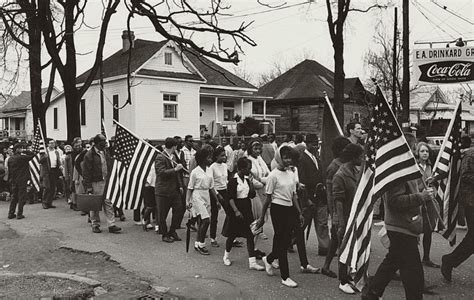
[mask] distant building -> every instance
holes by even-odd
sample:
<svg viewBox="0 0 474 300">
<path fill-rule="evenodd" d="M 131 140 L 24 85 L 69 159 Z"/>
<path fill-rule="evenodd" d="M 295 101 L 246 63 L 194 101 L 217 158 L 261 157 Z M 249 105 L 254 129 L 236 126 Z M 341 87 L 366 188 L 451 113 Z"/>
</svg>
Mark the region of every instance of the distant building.
<svg viewBox="0 0 474 300">
<path fill-rule="evenodd" d="M 104 112 L 106 128 L 109 135 L 115 135 L 115 119 L 141 137 L 153 140 L 162 140 L 169 136 L 193 134 L 197 138 L 203 133 L 216 135 L 226 131 L 235 131 L 237 127 L 234 118 L 237 114 L 244 118 L 252 115 L 253 102 L 261 102 L 268 98 L 258 96 L 256 87 L 199 54 L 184 52 L 172 41 L 154 41 L 135 39 L 129 44 L 128 35 L 123 33 L 123 47 L 103 61 L 104 100 Z M 80 103 L 81 131 L 83 138 L 88 138 L 100 132 L 100 94 L 99 75 L 98 73 Z M 64 141 L 67 137 L 65 95 L 61 94 L 52 100 L 46 115 L 48 136 Z M 131 90 L 131 105 L 126 104 L 128 98 L 127 83 L 127 64 L 130 46 L 133 48 L 130 65 L 132 85 Z M 76 81 L 78 86 L 83 84 L 90 71 L 78 76 Z"/>
<path fill-rule="evenodd" d="M 410 94 L 410 122 L 418 125 L 420 129 L 417 135 L 418 137 L 429 136 L 444 136 L 448 128 L 450 120 L 454 118 L 454 111 L 458 98 L 450 98 L 437 86 L 423 86 L 413 90 Z M 469 135 L 474 135 L 474 106 L 466 102 L 462 102 L 462 112 L 461 116 L 463 121 L 462 128 L 464 128 Z"/>
<path fill-rule="evenodd" d="M 275 125 L 276 131 L 278 133 L 312 132 L 320 135 L 322 130 L 322 124 L 323 110 L 325 101 L 324 96 L 325 91 L 329 98 L 333 100 L 334 90 L 333 85 L 334 73 L 314 60 L 305 60 L 283 74 L 263 86 L 259 90 L 259 95 L 273 97 L 274 99 L 268 102 L 267 113 L 273 115 L 280 115 Z M 347 78 L 345 82 L 344 123 L 340 125 L 345 125 L 352 121 L 358 120 L 364 125 L 368 125 L 369 104 L 372 100 L 373 95 L 366 90 L 358 78 Z M 255 105 L 254 112 L 259 107 Z"/>
<path fill-rule="evenodd" d="M 30 91 L 22 91 L 19 95 L 10 97 L 0 109 L 0 116 L 2 129 L 1 133 L 3 137 L 14 137 L 20 139 L 31 139 L 34 130 L 33 125 L 33 116 L 31 106 L 31 95 Z M 52 93 L 52 97 L 56 96 L 59 92 L 55 87 Z M 45 96 L 47 89 L 45 88 L 41 90 L 42 97 Z"/>
</svg>

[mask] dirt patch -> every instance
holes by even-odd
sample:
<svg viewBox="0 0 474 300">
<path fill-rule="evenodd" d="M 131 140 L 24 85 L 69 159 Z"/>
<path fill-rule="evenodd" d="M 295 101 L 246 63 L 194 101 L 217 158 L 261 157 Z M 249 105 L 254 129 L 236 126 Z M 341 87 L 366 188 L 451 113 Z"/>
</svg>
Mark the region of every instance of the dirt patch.
<svg viewBox="0 0 474 300">
<path fill-rule="evenodd" d="M 0 298 L 13 299 L 26 299 L 50 297 L 55 299 L 62 298 L 87 298 L 94 295 L 93 288 L 85 284 L 70 280 L 43 276 L 25 275 L 20 276 L 0 276 Z"/>
<path fill-rule="evenodd" d="M 12 229 L 8 226 L 6 224 L 0 223 L 0 240 L 11 239 L 15 239 L 19 237 L 19 236 L 16 231 Z"/>
</svg>

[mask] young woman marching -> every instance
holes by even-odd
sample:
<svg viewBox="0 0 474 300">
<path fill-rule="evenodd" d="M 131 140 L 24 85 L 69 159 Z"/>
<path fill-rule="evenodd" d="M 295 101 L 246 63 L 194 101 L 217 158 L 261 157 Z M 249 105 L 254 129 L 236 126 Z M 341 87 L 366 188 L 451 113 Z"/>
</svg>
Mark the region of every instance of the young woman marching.
<svg viewBox="0 0 474 300">
<path fill-rule="evenodd" d="M 431 163 L 429 158 L 431 150 L 427 143 L 421 142 L 417 144 L 415 153 L 415 157 L 418 159 L 418 163 L 422 172 L 422 178 L 419 179 L 418 186 L 420 193 L 425 188 L 425 184 L 422 183 L 432 176 L 432 168 Z M 441 266 L 431 261 L 430 256 L 430 251 L 432 240 L 432 233 L 433 229 L 431 228 L 427 213 L 426 206 L 422 206 L 423 224 L 423 257 L 422 262 L 425 266 L 435 268 L 439 268 Z"/>
<path fill-rule="evenodd" d="M 218 194 L 222 196 L 227 201 L 227 191 L 228 171 L 228 167 L 226 163 L 226 155 L 224 147 L 218 147 L 213 151 L 214 162 L 209 168 L 214 180 L 214 187 Z M 220 247 L 216 240 L 218 216 L 219 211 L 218 206 L 217 200 L 215 197 L 211 197 L 211 210 L 210 229 L 211 247 Z"/>
<path fill-rule="evenodd" d="M 231 261 L 229 257 L 235 237 L 242 237 L 247 239 L 247 247 L 249 258 L 249 269 L 260 271 L 264 270 L 263 266 L 259 265 L 256 261 L 254 246 L 254 238 L 249 225 L 253 222 L 252 207 L 250 198 L 255 197 L 255 191 L 250 180 L 248 178 L 252 164 L 247 158 L 243 157 L 237 161 L 237 172 L 233 178 L 229 181 L 228 188 L 230 209 L 228 210 L 222 233 L 227 238 L 226 245 L 226 249 L 224 253 L 223 261 L 226 266 L 231 266 Z"/>
<path fill-rule="evenodd" d="M 274 232 L 272 251 L 268 256 L 263 257 L 263 260 L 267 274 L 273 276 L 272 263 L 275 259 L 279 259 L 279 266 L 281 274 L 282 284 L 288 287 L 297 287 L 297 283 L 289 277 L 289 271 L 287 254 L 287 250 L 290 244 L 291 235 L 291 231 L 298 219 L 302 223 L 304 221 L 296 194 L 296 180 L 294 172 L 288 169 L 293 159 L 292 153 L 294 150 L 288 146 L 283 146 L 276 152 L 275 157 L 278 167 L 271 172 L 267 179 L 266 188 L 267 197 L 262 209 L 262 212 L 256 227 L 261 227 L 264 223 L 264 216 L 271 202 L 270 211 Z"/>
<path fill-rule="evenodd" d="M 222 202 L 222 196 L 216 194 L 214 187 L 214 181 L 212 175 L 207 171 L 208 167 L 212 162 L 211 152 L 205 148 L 196 152 L 195 157 L 197 166 L 191 173 L 186 198 L 187 207 L 191 212 L 192 216 L 198 219 L 197 241 L 195 242 L 194 249 L 203 255 L 209 255 L 209 251 L 206 247 L 205 238 L 210 222 L 210 193 L 220 201 L 218 202 Z"/>
</svg>

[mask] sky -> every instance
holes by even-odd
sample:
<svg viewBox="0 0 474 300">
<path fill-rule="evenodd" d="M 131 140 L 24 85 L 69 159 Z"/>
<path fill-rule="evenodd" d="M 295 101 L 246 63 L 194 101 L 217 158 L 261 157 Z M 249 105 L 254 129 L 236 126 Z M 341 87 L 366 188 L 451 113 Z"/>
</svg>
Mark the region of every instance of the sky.
<svg viewBox="0 0 474 300">
<path fill-rule="evenodd" d="M 262 0 L 260 1 L 274 6 L 283 5 L 279 10 L 260 5 L 256 0 L 224 0 L 231 8 L 225 12 L 230 16 L 222 16 L 219 21 L 222 26 L 229 29 L 237 27 L 243 22 L 253 22 L 246 32 L 257 43 L 255 47 L 242 44 L 244 54 L 238 55 L 242 60 L 238 67 L 253 75 L 254 80 L 259 74 L 269 72 L 276 62 L 289 68 L 308 58 L 315 60 L 332 70 L 334 69 L 333 50 L 326 21 L 327 13 L 325 0 Z M 410 0 L 410 48 L 428 48 L 430 45 L 419 45 L 414 42 L 427 41 L 450 41 L 462 36 L 464 40 L 474 40 L 474 26 L 461 18 L 465 18 L 472 23 L 474 19 L 474 0 L 434 0 L 441 6 L 446 5 L 450 11 L 455 12 L 458 16 L 449 13 L 436 5 L 433 0 Z M 402 19 L 401 10 L 401 0 L 378 0 L 381 4 L 391 1 L 391 6 L 386 9 L 374 9 L 367 13 L 350 12 L 345 27 L 345 69 L 346 77 L 360 77 L 364 83 L 370 76 L 364 61 L 364 57 L 369 49 L 373 50 L 378 47 L 373 40 L 374 32 L 380 27 L 392 36 L 394 7 L 399 7 L 398 21 L 400 32 Z M 102 6 L 99 0 L 89 1 L 84 20 L 89 27 L 84 26 L 76 31 L 76 43 L 78 55 L 78 75 L 90 68 L 93 62 L 97 44 Z M 128 12 L 122 3 L 117 12 L 111 20 L 104 52 L 104 58 L 120 49 L 122 42 L 121 38 L 122 30 L 126 29 L 126 18 Z M 131 28 L 135 33 L 136 38 L 159 41 L 165 39 L 155 32 L 147 18 L 137 16 L 133 19 Z M 377 1 L 376 0 L 351 0 L 351 7 L 364 9 Z M 207 48 L 213 45 L 209 37 L 202 37 L 195 35 L 192 39 Z M 204 8 L 209 6 L 210 0 L 189 0 L 195 7 Z M 27 76 L 23 76 L 23 81 L 19 83 L 17 89 L 28 89 Z M 230 70 L 234 69 L 234 64 L 220 64 Z M 62 85 L 58 77 L 55 85 L 62 91 Z M 446 44 L 435 44 L 434 47 L 444 47 Z M 48 59 L 45 53 L 43 59 Z"/>
</svg>

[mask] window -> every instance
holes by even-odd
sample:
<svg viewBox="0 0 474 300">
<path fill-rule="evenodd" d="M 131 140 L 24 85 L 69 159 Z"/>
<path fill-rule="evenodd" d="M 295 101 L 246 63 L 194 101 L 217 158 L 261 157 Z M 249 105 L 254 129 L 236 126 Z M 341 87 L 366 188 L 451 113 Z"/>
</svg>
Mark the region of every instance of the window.
<svg viewBox="0 0 474 300">
<path fill-rule="evenodd" d="M 53 129 L 58 129 L 58 108 L 54 108 L 53 111 Z"/>
<path fill-rule="evenodd" d="M 166 52 L 165 55 L 165 64 L 168 65 L 172 65 L 172 53 Z"/>
<path fill-rule="evenodd" d="M 81 99 L 80 104 L 80 116 L 81 124 L 82 126 L 86 125 L 86 112 L 85 99 Z"/>
<path fill-rule="evenodd" d="M 252 113 L 255 114 L 263 114 L 263 101 L 258 101 L 260 102 L 253 102 L 252 107 Z"/>
<path fill-rule="evenodd" d="M 354 111 L 353 116 L 354 121 L 359 122 L 360 122 L 360 113 L 356 112 L 355 113 Z"/>
<path fill-rule="evenodd" d="M 119 122 L 119 111 L 118 107 L 119 103 L 119 96 L 117 95 L 113 95 L 113 120 Z"/>
<path fill-rule="evenodd" d="M 224 121 L 233 121 L 234 115 L 234 102 L 230 101 L 224 101 L 223 104 L 223 109 Z"/>
<path fill-rule="evenodd" d="M 177 99 L 177 95 L 169 94 L 163 94 L 163 117 L 167 119 L 177 119 L 177 110 L 178 106 Z"/>
</svg>

